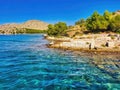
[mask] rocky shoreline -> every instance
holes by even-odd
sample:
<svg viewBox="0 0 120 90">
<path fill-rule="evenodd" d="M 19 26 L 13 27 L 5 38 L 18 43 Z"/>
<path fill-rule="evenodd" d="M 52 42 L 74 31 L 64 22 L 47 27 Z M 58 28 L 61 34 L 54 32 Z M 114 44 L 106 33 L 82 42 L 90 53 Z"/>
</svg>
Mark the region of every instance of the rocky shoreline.
<svg viewBox="0 0 120 90">
<path fill-rule="evenodd" d="M 93 55 L 98 55 L 96 54 L 101 55 L 120 55 L 120 41 L 119 37 L 114 37 L 114 41 L 113 38 L 112 40 L 110 36 L 109 38 L 107 34 L 105 37 L 105 34 L 103 38 L 102 36 L 104 35 L 100 34 L 102 35 L 93 40 L 93 38 L 86 39 L 86 38 L 79 37 L 79 39 L 75 39 L 63 37 L 61 38 L 51 37 L 49 36 L 45 37 L 46 39 L 50 41 L 50 43 L 46 45 L 50 48 L 56 48 L 66 50 L 77 51 L 92 55 L 95 54 Z M 92 34 L 91 36 L 93 36 Z M 98 36 L 97 34 L 96 36 Z"/>
<path fill-rule="evenodd" d="M 107 49 L 93 50 L 80 48 L 72 48 L 68 47 L 70 48 L 66 47 L 58 47 L 47 45 L 49 48 L 55 48 L 65 50 L 76 51 L 80 51 L 78 52 L 84 53 L 88 55 L 120 55 L 120 50 L 116 50 L 110 49 L 112 50 Z"/>
</svg>

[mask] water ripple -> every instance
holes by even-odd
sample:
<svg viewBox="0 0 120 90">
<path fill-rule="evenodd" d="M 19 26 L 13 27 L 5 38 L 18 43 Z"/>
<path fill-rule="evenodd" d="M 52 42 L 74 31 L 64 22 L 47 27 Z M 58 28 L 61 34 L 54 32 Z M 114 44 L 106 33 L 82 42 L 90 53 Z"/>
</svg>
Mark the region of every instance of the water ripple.
<svg viewBox="0 0 120 90">
<path fill-rule="evenodd" d="M 117 59 L 116 59 L 104 57 L 105 58 L 97 57 L 91 58 L 83 56 L 76 55 L 69 51 L 64 51 L 56 49 L 50 49 L 45 46 L 46 42 L 48 41 L 44 40 L 42 35 L 12 35 L 10 36 L 0 36 L 0 45 L 2 45 L 2 47 L 0 47 L 0 90 L 119 90 L 120 88 L 120 59 L 118 56 Z"/>
</svg>

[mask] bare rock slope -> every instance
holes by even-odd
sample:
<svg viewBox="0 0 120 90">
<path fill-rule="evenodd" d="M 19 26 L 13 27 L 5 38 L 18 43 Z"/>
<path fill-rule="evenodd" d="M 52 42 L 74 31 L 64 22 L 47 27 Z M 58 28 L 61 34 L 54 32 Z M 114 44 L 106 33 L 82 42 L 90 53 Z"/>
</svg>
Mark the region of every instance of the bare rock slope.
<svg viewBox="0 0 120 90">
<path fill-rule="evenodd" d="M 48 24 L 44 22 L 37 20 L 30 20 L 26 22 L 21 24 L 12 23 L 10 24 L 6 24 L 0 25 L 0 34 L 16 34 L 18 31 L 21 32 L 25 31 L 25 29 L 31 29 L 42 30 L 46 30 L 48 28 Z"/>
<path fill-rule="evenodd" d="M 27 28 L 32 29 L 45 30 L 47 29 L 48 24 L 44 22 L 36 20 L 32 20 L 28 21 L 22 24 L 21 25 L 22 28 Z"/>
</svg>

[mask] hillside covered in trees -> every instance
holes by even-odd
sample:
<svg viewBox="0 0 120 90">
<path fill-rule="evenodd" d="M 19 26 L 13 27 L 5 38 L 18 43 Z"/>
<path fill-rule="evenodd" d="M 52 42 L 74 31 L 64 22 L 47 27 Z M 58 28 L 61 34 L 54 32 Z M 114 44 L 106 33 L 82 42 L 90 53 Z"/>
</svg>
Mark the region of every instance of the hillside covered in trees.
<svg viewBox="0 0 120 90">
<path fill-rule="evenodd" d="M 55 25 L 50 24 L 48 27 L 48 35 L 58 36 L 62 35 L 63 36 L 70 36 L 72 34 L 73 37 L 76 34 L 82 34 L 80 33 L 85 34 L 86 32 L 89 33 L 96 33 L 105 32 L 109 32 L 120 33 L 120 10 L 119 10 L 116 12 L 110 12 L 106 10 L 103 14 L 104 15 L 99 14 L 97 11 L 93 12 L 93 14 L 86 19 L 81 19 L 77 21 L 76 21 L 74 26 L 67 26 L 67 24 L 63 22 L 56 23 Z"/>
</svg>

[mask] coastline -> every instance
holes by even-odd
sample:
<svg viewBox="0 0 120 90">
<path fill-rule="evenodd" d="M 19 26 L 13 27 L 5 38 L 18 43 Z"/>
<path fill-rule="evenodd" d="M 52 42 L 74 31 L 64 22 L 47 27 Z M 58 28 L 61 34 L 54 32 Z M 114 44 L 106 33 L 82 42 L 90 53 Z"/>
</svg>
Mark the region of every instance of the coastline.
<svg viewBox="0 0 120 90">
<path fill-rule="evenodd" d="M 50 48 L 55 48 L 64 50 L 77 51 L 81 52 L 82 53 L 92 54 L 97 55 L 120 55 L 120 50 L 106 49 L 101 49 L 97 50 L 91 49 L 93 50 L 82 48 L 78 48 L 64 47 L 60 47 L 52 46 L 46 45 Z"/>
<path fill-rule="evenodd" d="M 86 41 L 84 40 L 86 39 L 78 39 L 64 38 L 66 37 L 62 38 L 59 38 L 47 36 L 45 36 L 45 40 L 46 38 L 49 42 L 50 40 L 50 43 L 46 45 L 50 48 L 55 48 L 65 50 L 77 51 L 88 54 L 92 55 L 90 54 L 95 55 L 120 55 L 120 46 L 112 46 L 112 45 L 109 47 L 105 47 L 104 45 L 104 47 L 99 45 L 97 41 L 96 40 L 97 44 L 96 44 L 91 47 L 90 46 L 90 45 L 93 40 L 94 39 L 89 39 Z M 107 39 L 106 42 L 104 39 L 104 43 L 106 43 Z M 119 45 L 120 43 L 120 42 L 118 43 L 116 44 Z M 119 41 L 114 41 L 115 43 Z M 88 43 L 89 40 L 89 44 L 85 44 Z M 82 41 L 82 45 L 81 43 Z"/>
</svg>

